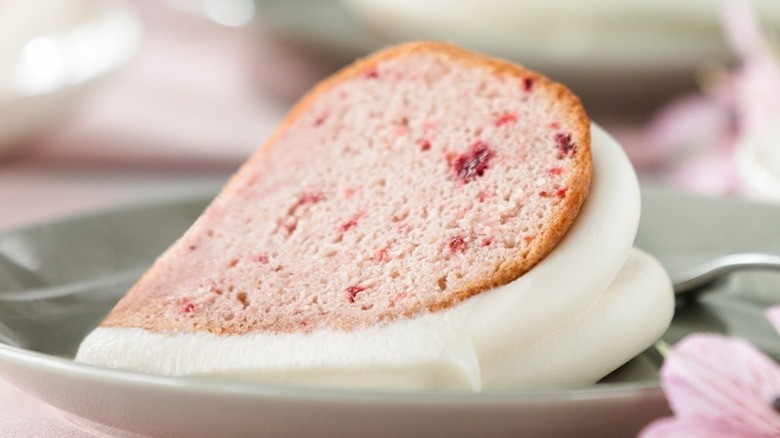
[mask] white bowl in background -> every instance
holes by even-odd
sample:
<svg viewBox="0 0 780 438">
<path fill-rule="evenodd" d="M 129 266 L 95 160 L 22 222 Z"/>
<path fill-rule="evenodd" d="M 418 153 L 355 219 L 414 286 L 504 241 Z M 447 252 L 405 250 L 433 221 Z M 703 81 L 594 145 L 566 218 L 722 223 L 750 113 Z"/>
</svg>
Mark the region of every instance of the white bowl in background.
<svg viewBox="0 0 780 438">
<path fill-rule="evenodd" d="M 569 86 L 592 109 L 596 103 L 604 107 L 651 108 L 680 93 L 695 89 L 698 71 L 701 67 L 733 60 L 734 56 L 723 37 L 720 2 L 711 0 L 657 0 L 652 2 L 637 0 L 544 0 L 256 0 L 256 22 L 262 33 L 314 60 L 333 69 L 384 46 L 408 40 L 433 39 L 454 43 L 523 64 Z M 754 0 L 762 19 L 769 23 L 780 24 L 780 3 L 776 0 Z"/>
<path fill-rule="evenodd" d="M 102 1 L 72 0 L 53 2 L 46 0 L 0 0 L 0 115 L 0 154 L 9 152 L 22 145 L 25 138 L 39 130 L 68 108 L 95 80 L 126 64 L 138 50 L 141 42 L 141 26 L 134 9 L 124 2 L 109 0 Z"/>
</svg>

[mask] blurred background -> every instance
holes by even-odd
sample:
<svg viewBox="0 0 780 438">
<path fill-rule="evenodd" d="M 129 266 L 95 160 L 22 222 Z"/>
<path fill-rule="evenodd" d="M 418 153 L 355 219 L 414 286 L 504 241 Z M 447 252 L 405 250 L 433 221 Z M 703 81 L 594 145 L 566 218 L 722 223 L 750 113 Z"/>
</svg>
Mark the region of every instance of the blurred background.
<svg viewBox="0 0 780 438">
<path fill-rule="evenodd" d="M 591 117 L 622 142 L 644 182 L 712 195 L 746 196 L 769 201 L 780 200 L 780 57 L 777 50 L 780 25 L 780 1 L 641 0 L 448 0 L 56 0 L 0 0 L 0 230 L 90 210 L 217 188 L 271 132 L 297 98 L 317 80 L 362 55 L 392 43 L 417 39 L 435 39 L 454 43 L 521 63 L 568 85 L 581 97 Z"/>
</svg>

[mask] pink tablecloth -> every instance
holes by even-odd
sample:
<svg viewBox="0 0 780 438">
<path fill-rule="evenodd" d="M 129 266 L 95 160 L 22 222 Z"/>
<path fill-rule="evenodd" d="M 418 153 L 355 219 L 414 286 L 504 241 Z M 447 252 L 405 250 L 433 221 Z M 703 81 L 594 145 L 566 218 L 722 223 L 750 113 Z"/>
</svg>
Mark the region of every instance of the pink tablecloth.
<svg viewBox="0 0 780 438">
<path fill-rule="evenodd" d="M 0 436 L 6 437 L 31 438 L 91 438 L 97 436 L 77 426 L 65 419 L 60 412 L 19 390 L 0 378 Z"/>
</svg>

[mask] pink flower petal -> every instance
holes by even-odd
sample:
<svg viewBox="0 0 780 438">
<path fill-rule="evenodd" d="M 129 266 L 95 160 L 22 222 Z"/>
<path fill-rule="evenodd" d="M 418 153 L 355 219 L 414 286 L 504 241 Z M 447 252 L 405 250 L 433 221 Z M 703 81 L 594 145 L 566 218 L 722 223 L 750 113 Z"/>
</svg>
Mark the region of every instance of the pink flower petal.
<svg viewBox="0 0 780 438">
<path fill-rule="evenodd" d="M 733 75 L 734 85 L 736 93 L 735 109 L 739 119 L 739 129 L 743 135 L 776 126 L 777 119 L 780 115 L 780 60 L 767 53 L 760 56 L 745 59 L 743 67 Z"/>
<path fill-rule="evenodd" d="M 662 386 L 672 409 L 680 419 L 718 421 L 738 427 L 744 426 L 747 430 L 755 430 L 765 434 L 759 436 L 780 436 L 780 415 L 772 408 L 772 402 L 780 393 L 780 366 L 746 341 L 712 334 L 693 334 L 680 341 L 669 353 L 661 370 Z"/>
<path fill-rule="evenodd" d="M 741 180 L 734 164 L 733 153 L 730 146 L 713 142 L 710 148 L 706 153 L 702 153 L 690 160 L 681 164 L 668 174 L 668 179 L 675 184 L 703 193 L 715 195 L 720 195 L 733 192 L 740 188 Z"/>
<path fill-rule="evenodd" d="M 655 147 L 669 159 L 678 159 L 692 153 L 707 149 L 711 144 L 731 135 L 731 127 L 730 120 L 732 116 L 730 107 L 712 96 L 687 95 L 670 101 L 653 119 L 649 125 L 646 134 Z"/>
<path fill-rule="evenodd" d="M 732 438 L 736 437 L 745 438 L 769 438 L 769 436 L 751 429 L 747 429 L 742 425 L 723 421 L 694 418 L 684 419 L 665 418 L 652 422 L 641 431 L 637 438 Z"/>
<path fill-rule="evenodd" d="M 778 333 L 780 333 L 780 305 L 776 305 L 767 309 L 766 314 L 765 312 L 766 317 Z"/>
<path fill-rule="evenodd" d="M 726 29 L 726 35 L 733 49 L 742 57 L 743 66 L 731 76 L 736 93 L 735 108 L 743 136 L 774 126 L 780 114 L 780 59 L 773 51 L 761 29 L 758 17 L 750 2 L 742 0 L 730 0 L 723 3 L 723 18 Z"/>
</svg>

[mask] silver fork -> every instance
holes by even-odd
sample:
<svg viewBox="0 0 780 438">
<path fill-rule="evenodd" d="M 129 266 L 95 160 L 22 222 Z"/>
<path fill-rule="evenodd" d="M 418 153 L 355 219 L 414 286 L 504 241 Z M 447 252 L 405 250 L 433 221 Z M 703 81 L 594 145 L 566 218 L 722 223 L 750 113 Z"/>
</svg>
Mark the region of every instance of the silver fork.
<svg viewBox="0 0 780 438">
<path fill-rule="evenodd" d="M 695 299 L 703 292 L 711 290 L 715 284 L 734 272 L 749 270 L 770 270 L 780 272 L 780 255 L 760 253 L 736 253 L 716 258 L 685 272 L 674 279 L 674 291 L 679 303 L 683 304 Z"/>
</svg>

